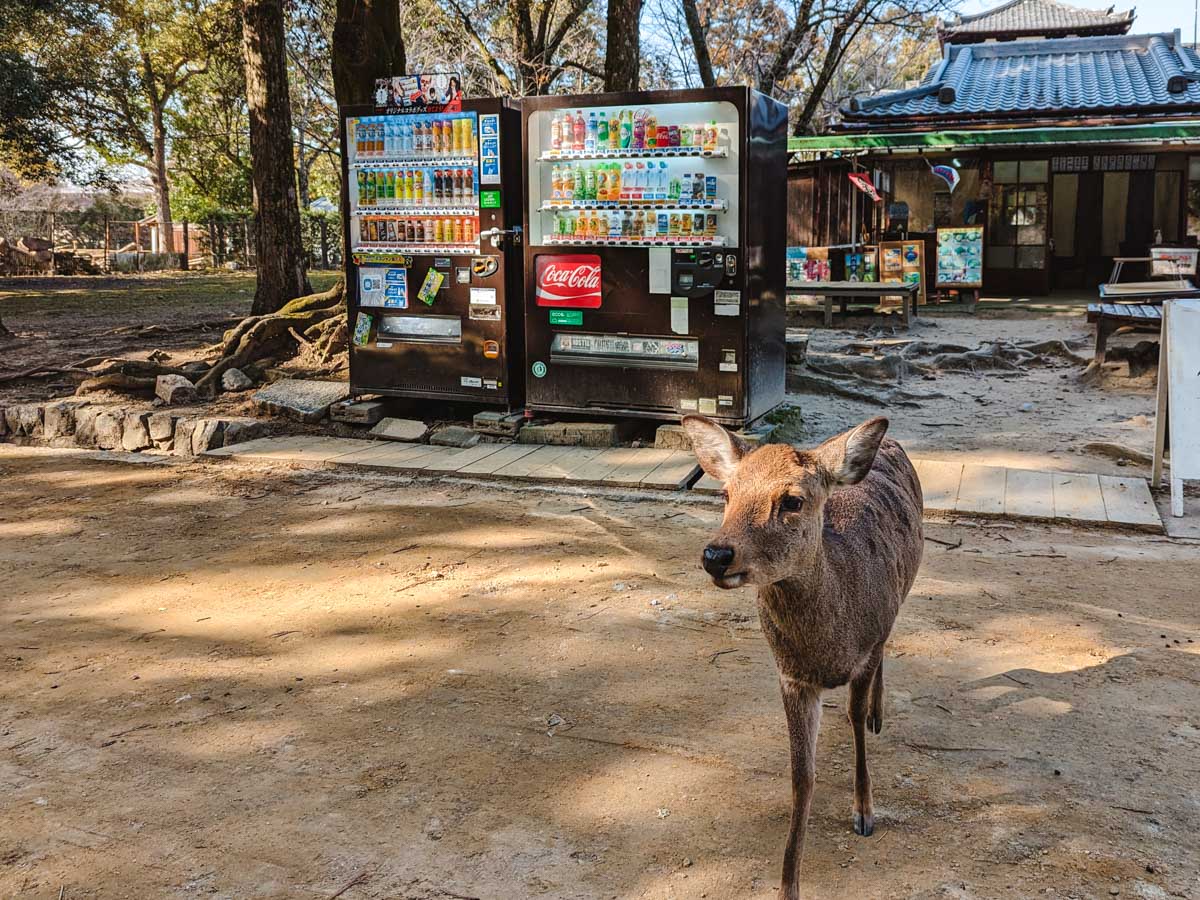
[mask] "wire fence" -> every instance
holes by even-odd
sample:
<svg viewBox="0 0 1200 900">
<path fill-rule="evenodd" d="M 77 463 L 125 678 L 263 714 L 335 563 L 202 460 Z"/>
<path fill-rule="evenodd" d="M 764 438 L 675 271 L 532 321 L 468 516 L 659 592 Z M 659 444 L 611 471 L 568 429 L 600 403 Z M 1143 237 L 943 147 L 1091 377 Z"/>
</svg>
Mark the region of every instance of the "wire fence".
<svg viewBox="0 0 1200 900">
<path fill-rule="evenodd" d="M 174 222 L 169 234 L 152 218 L 133 221 L 114 218 L 91 211 L 0 210 L 0 275 L 65 275 L 130 273 L 211 268 L 254 268 L 256 264 L 253 220 L 247 216 L 227 216 L 200 222 Z M 301 216 L 302 239 L 312 269 L 340 269 L 342 265 L 342 239 L 340 219 L 336 214 L 307 212 Z"/>
</svg>

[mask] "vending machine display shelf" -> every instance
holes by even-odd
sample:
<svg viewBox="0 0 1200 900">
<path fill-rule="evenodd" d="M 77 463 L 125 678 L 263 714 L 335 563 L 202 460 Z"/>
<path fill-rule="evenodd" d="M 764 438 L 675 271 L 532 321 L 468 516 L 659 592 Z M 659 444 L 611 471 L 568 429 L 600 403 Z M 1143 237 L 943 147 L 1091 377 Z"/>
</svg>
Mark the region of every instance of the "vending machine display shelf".
<svg viewBox="0 0 1200 900">
<path fill-rule="evenodd" d="M 399 165 L 433 167 L 440 165 L 460 165 L 477 163 L 477 155 L 473 149 L 459 154 L 442 154 L 422 156 L 413 155 L 403 156 L 394 155 L 362 158 L 356 158 L 350 164 L 350 168 L 356 170 L 363 169 L 367 170 Z"/>
<path fill-rule="evenodd" d="M 725 247 L 725 239 L 721 236 L 704 236 L 684 235 L 650 238 L 618 237 L 601 238 L 549 235 L 543 237 L 543 245 L 638 247 Z"/>
<path fill-rule="evenodd" d="M 374 254 L 419 254 L 430 255 L 434 254 L 479 253 L 479 242 L 461 243 L 372 243 L 361 244 L 352 248 L 356 262 L 361 258 L 364 262 L 386 262 L 390 260 L 375 258 Z"/>
<path fill-rule="evenodd" d="M 652 210 L 702 212 L 700 211 L 727 211 L 728 207 L 727 201 L 723 200 L 680 202 L 661 200 L 645 200 L 637 202 L 617 201 L 549 202 L 543 204 L 537 209 L 541 212 L 595 210 L 621 211 Z"/>
<path fill-rule="evenodd" d="M 723 148 L 708 150 L 690 146 L 688 147 L 646 148 L 641 149 L 629 148 L 614 150 L 578 151 L 573 150 L 545 151 L 537 158 L 539 162 L 557 162 L 565 160 L 594 160 L 617 159 L 665 158 L 726 158 L 729 152 Z"/>
<path fill-rule="evenodd" d="M 479 216 L 479 206 L 362 206 L 352 210 L 352 215 L 359 216 L 379 216 L 409 218 L 418 218 L 428 216 Z"/>
</svg>

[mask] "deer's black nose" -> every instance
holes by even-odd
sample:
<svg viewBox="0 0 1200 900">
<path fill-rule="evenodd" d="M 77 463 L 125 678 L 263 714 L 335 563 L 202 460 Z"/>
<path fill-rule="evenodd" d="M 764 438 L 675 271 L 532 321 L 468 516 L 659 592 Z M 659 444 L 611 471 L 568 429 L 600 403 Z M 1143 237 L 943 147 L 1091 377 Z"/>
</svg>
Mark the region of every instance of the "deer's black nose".
<svg viewBox="0 0 1200 900">
<path fill-rule="evenodd" d="M 704 548 L 702 556 L 702 566 L 712 577 L 722 577 L 733 562 L 735 554 L 733 548 L 722 546 L 710 545 Z"/>
</svg>

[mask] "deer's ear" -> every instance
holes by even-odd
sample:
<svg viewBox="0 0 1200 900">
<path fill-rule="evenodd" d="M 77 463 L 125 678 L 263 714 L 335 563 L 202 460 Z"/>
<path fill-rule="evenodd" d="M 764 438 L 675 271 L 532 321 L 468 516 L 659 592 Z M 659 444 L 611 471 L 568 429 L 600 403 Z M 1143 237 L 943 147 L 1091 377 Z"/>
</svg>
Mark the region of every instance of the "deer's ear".
<svg viewBox="0 0 1200 900">
<path fill-rule="evenodd" d="M 872 467 L 879 447 L 889 425 L 885 417 L 876 417 L 826 441 L 813 451 L 821 460 L 833 482 L 841 485 L 856 484 L 866 477 Z"/>
<path fill-rule="evenodd" d="M 682 418 L 682 423 L 691 441 L 693 449 L 702 468 L 708 475 L 722 482 L 727 481 L 735 469 L 739 461 L 748 451 L 748 444 L 705 416 L 689 415 Z"/>
</svg>

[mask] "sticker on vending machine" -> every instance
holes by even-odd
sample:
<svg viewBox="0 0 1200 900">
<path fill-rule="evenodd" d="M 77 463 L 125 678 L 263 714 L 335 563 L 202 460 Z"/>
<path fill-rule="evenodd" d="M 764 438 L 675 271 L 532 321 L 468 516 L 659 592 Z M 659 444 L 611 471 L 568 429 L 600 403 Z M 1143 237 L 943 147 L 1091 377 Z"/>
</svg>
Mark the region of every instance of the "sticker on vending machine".
<svg viewBox="0 0 1200 900">
<path fill-rule="evenodd" d="M 366 346 L 369 340 L 372 322 L 372 318 L 369 314 L 362 312 L 358 312 L 353 335 L 353 341 L 356 346 Z"/>
<path fill-rule="evenodd" d="M 437 293 L 440 289 L 445 278 L 445 274 L 436 269 L 430 268 L 427 273 L 418 294 L 418 298 L 427 305 L 433 305 Z"/>
</svg>

